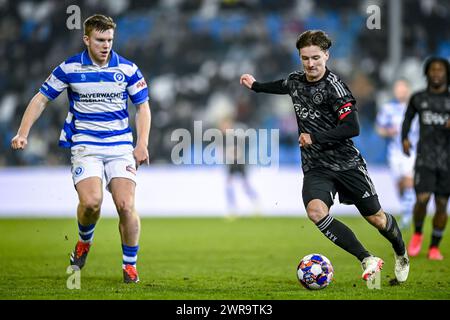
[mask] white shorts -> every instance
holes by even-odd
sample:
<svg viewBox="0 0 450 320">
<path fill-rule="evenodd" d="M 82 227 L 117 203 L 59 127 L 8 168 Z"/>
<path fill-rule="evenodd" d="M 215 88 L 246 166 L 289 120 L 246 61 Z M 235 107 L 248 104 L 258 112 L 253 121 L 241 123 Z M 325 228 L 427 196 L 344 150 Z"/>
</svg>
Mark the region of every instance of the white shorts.
<svg viewBox="0 0 450 320">
<path fill-rule="evenodd" d="M 82 180 L 91 177 L 98 177 L 101 179 L 106 181 L 106 187 L 108 191 L 111 179 L 119 177 L 131 179 L 136 184 L 136 165 L 133 153 L 133 147 L 130 145 L 106 146 L 108 147 L 99 146 L 79 145 L 71 148 L 72 178 L 75 185 Z"/>
<path fill-rule="evenodd" d="M 398 180 L 403 177 L 411 177 L 411 179 L 414 175 L 415 154 L 412 152 L 410 157 L 406 156 L 401 150 L 396 152 L 391 152 L 388 156 L 388 162 L 390 169 L 396 180 Z"/>
</svg>

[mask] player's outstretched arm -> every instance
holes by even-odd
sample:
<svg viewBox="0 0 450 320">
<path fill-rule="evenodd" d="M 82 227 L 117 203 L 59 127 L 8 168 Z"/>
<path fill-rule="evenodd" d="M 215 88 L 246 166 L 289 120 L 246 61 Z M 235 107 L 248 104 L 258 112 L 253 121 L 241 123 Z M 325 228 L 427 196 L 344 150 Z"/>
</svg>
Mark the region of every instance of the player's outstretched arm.
<svg viewBox="0 0 450 320">
<path fill-rule="evenodd" d="M 137 110 L 136 115 L 136 123 L 137 139 L 136 146 L 133 152 L 136 162 L 136 167 L 144 163 L 149 164 L 149 159 L 148 146 L 149 136 L 151 124 L 151 114 L 150 107 L 148 101 L 143 103 L 136 106 Z"/>
<path fill-rule="evenodd" d="M 11 141 L 11 147 L 14 149 L 24 149 L 27 144 L 27 138 L 29 134 L 31 128 L 35 121 L 39 118 L 46 106 L 49 100 L 46 96 L 39 92 L 31 99 L 26 109 L 22 118 L 20 126 L 16 135 Z"/>
<path fill-rule="evenodd" d="M 285 83 L 284 79 L 272 82 L 263 83 L 257 82 L 253 76 L 249 74 L 243 74 L 240 78 L 240 84 L 256 92 L 261 92 L 275 94 L 288 94 L 289 92 L 288 88 Z"/>
<path fill-rule="evenodd" d="M 255 81 L 256 81 L 254 77 L 250 74 L 242 74 L 240 78 L 240 84 L 243 85 L 249 89 L 252 89 L 252 86 Z"/>
</svg>

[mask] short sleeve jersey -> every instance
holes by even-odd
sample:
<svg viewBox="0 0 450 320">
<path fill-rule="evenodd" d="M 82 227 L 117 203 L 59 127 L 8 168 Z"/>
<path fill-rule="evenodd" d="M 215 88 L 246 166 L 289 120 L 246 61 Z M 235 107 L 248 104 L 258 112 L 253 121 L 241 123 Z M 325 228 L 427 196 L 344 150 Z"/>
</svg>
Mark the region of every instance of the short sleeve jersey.
<svg viewBox="0 0 450 320">
<path fill-rule="evenodd" d="M 59 145 L 63 147 L 71 147 L 77 145 L 87 145 L 110 146 L 128 144 L 133 144 L 132 130 L 129 125 L 128 98 L 137 106 L 149 100 L 147 83 L 139 69 L 136 65 L 112 51 L 109 63 L 102 67 L 98 66 L 91 60 L 87 51 L 85 51 L 68 59 L 56 67 L 41 87 L 39 91 L 50 100 L 56 99 L 66 88 L 69 101 L 69 110 L 59 140 Z"/>
</svg>

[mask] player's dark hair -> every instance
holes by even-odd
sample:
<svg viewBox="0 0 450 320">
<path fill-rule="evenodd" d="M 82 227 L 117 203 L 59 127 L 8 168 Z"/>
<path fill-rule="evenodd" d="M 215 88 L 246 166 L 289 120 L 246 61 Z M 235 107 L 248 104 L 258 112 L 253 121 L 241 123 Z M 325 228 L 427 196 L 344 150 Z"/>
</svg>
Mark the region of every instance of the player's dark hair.
<svg viewBox="0 0 450 320">
<path fill-rule="evenodd" d="M 327 34 L 321 30 L 308 30 L 299 35 L 299 36 L 296 43 L 296 47 L 299 51 L 302 48 L 310 46 L 317 46 L 319 47 L 324 51 L 328 50 L 331 46 L 332 44 L 331 40 Z"/>
<path fill-rule="evenodd" d="M 427 59 L 424 65 L 424 74 L 427 79 L 428 79 L 428 74 L 429 68 L 430 68 L 432 63 L 437 62 L 443 63 L 446 69 L 447 80 L 447 84 L 449 87 L 450 83 L 450 64 L 448 60 L 444 58 L 435 56 L 432 56 Z"/>
<path fill-rule="evenodd" d="M 116 25 L 112 18 L 100 14 L 96 14 L 87 18 L 84 22 L 84 35 L 90 36 L 89 35 L 93 30 L 97 30 L 101 32 L 103 32 L 110 29 L 115 29 Z"/>
</svg>

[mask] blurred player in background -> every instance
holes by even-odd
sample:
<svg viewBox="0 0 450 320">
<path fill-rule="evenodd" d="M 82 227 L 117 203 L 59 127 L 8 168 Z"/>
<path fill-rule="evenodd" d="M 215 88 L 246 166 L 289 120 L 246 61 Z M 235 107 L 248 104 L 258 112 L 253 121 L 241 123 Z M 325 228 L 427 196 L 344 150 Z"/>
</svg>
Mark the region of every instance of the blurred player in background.
<svg viewBox="0 0 450 320">
<path fill-rule="evenodd" d="M 253 91 L 277 94 L 289 94 L 292 99 L 299 129 L 299 138 L 304 176 L 302 193 L 304 203 L 308 216 L 328 239 L 357 258 L 361 263 L 363 270 L 362 279 L 371 281 L 383 265 L 383 260 L 370 254 L 346 225 L 329 215 L 329 211 L 334 201 L 334 197 L 337 191 L 342 203 L 355 205 L 368 222 L 377 228 L 381 234 L 391 242 L 395 252 L 395 276 L 400 283 L 406 281 L 409 271 L 409 261 L 400 230 L 393 216 L 383 211 L 373 184 L 368 174 L 365 161 L 350 139 L 359 134 L 358 114 L 355 100 L 347 86 L 333 73 L 326 66 L 332 41 L 322 30 L 306 31 L 299 36 L 296 45 L 304 68 L 304 72 L 296 71 L 290 74 L 286 79 L 265 83 L 256 82 L 252 75 L 242 74 L 240 83 Z"/>
<path fill-rule="evenodd" d="M 436 210 L 432 221 L 433 229 L 427 257 L 432 260 L 444 260 L 439 248 L 439 244 L 442 238 L 447 221 L 447 204 L 450 193 L 450 95 L 448 87 L 450 83 L 450 66 L 447 60 L 437 57 L 431 57 L 425 62 L 424 73 L 427 79 L 427 89 L 416 93 L 411 98 L 405 116 L 402 128 L 402 140 L 404 153 L 409 156 L 411 152 L 411 143 L 408 137 L 412 121 L 417 113 L 419 115 L 420 133 L 416 156 L 414 181 L 416 194 L 416 202 L 414 208 L 414 233 L 408 247 L 408 254 L 416 257 L 420 252 L 423 240 L 423 225 L 427 211 L 427 206 L 432 193 L 434 194 Z"/>
<path fill-rule="evenodd" d="M 245 134 L 246 126 L 242 123 L 237 123 L 230 117 L 225 117 L 220 123 L 220 129 L 226 138 L 227 137 L 231 136 L 226 132 L 233 132 L 232 140 L 228 138 L 224 139 L 224 151 L 227 174 L 226 181 L 226 197 L 228 213 L 227 214 L 227 218 L 232 219 L 236 218 L 238 209 L 236 195 L 237 183 L 240 182 L 247 197 L 252 202 L 254 215 L 260 215 L 260 210 L 258 196 L 256 192 L 249 182 L 247 174 L 247 167 L 245 159 L 245 147 L 246 143 L 245 138 Z M 242 133 L 241 137 L 238 133 Z M 242 129 L 237 131 L 236 129 Z"/>
<path fill-rule="evenodd" d="M 379 135 L 388 139 L 388 147 L 387 156 L 388 162 L 391 172 L 394 177 L 399 194 L 402 211 L 401 229 L 405 229 L 409 228 L 412 218 L 412 214 L 415 201 L 414 183 L 413 180 L 414 173 L 415 147 L 408 158 L 403 152 L 401 134 L 401 129 L 403 120 L 410 94 L 410 88 L 409 84 L 406 80 L 400 79 L 395 82 L 393 86 L 393 91 L 394 99 L 382 105 L 379 110 L 376 120 L 376 129 Z M 415 146 L 418 139 L 418 120 L 413 122 L 409 135 L 412 145 Z"/>
<path fill-rule="evenodd" d="M 148 145 L 151 117 L 148 99 L 148 89 L 144 78 L 136 65 L 122 57 L 112 50 L 115 29 L 116 25 L 111 18 L 101 15 L 94 15 L 85 20 L 83 41 L 87 48 L 83 52 L 68 59 L 56 67 L 29 104 L 24 114 L 16 136 L 11 140 L 12 149 L 24 149 L 27 145 L 27 140 L 31 127 L 43 112 L 48 102 L 56 98 L 66 89 L 70 103 L 70 108 L 60 136 L 59 146 L 71 148 L 72 176 L 79 199 L 79 203 L 77 211 L 79 239 L 70 258 L 70 264 L 81 269 L 84 265 L 93 240 L 95 226 L 99 218 L 103 196 L 103 180 L 111 194 L 119 215 L 119 229 L 122 243 L 124 283 L 135 283 L 139 281 L 136 265 L 140 232 L 140 220 L 135 210 L 135 183 L 137 166 L 149 162 Z M 136 119 L 137 142 L 133 149 L 133 135 L 129 123 L 127 104 L 128 96 L 137 108 Z"/>
</svg>

